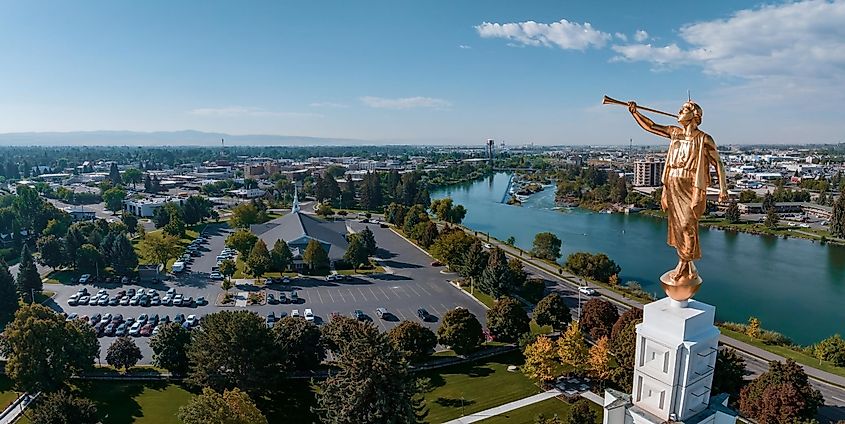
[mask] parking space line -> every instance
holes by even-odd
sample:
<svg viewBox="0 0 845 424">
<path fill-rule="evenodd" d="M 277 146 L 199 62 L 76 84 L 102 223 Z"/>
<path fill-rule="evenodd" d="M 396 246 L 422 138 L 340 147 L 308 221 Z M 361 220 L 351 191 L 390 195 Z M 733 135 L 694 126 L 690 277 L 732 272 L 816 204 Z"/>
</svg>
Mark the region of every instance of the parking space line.
<svg viewBox="0 0 845 424">
<path fill-rule="evenodd" d="M 397 309 L 398 314 L 400 315 L 403 320 L 407 320 L 407 317 L 401 312 L 402 311 Z"/>
<path fill-rule="evenodd" d="M 388 301 L 389 300 L 391 299 L 381 287 L 379 287 L 379 289 Z"/>
<path fill-rule="evenodd" d="M 332 301 L 332 303 L 336 303 L 335 302 L 334 298 L 331 292 L 331 290 L 329 290 L 327 291 Z"/>
<path fill-rule="evenodd" d="M 367 299 L 365 295 L 359 286 L 358 288 L 357 288 L 363 298 L 364 301 L 368 300 Z"/>
<path fill-rule="evenodd" d="M 317 290 L 315 290 L 317 293 L 321 304 L 322 304 L 326 303 L 324 302 L 319 290 L 318 288 Z"/>
<path fill-rule="evenodd" d="M 415 293 L 417 297 L 421 297 L 420 296 L 419 292 L 416 291 L 413 286 L 408 286 L 409 289 Z"/>
<path fill-rule="evenodd" d="M 419 288 L 423 291 L 429 296 L 433 295 L 426 289 L 421 285 L 419 285 L 418 288 Z"/>
<path fill-rule="evenodd" d="M 436 292 L 441 293 L 443 292 L 443 288 L 438 284 L 433 284 L 429 283 L 429 285 L 432 289 L 432 290 Z"/>
<path fill-rule="evenodd" d="M 354 294 L 351 289 L 347 289 L 349 290 L 349 295 L 352 297 L 353 301 L 353 302 L 357 302 L 356 298 L 355 298 Z"/>
<path fill-rule="evenodd" d="M 374 291 L 371 287 L 368 287 L 368 288 L 371 292 L 374 298 L 374 300 L 378 300 L 378 297 Z"/>
</svg>

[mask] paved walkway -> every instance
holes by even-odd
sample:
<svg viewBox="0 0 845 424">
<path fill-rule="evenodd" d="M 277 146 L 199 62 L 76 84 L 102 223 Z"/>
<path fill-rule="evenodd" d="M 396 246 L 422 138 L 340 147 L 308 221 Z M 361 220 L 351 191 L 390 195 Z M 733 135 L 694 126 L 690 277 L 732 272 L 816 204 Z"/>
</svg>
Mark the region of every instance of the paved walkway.
<svg viewBox="0 0 845 424">
<path fill-rule="evenodd" d="M 534 258 L 530 257 L 528 253 L 490 238 L 489 243 L 502 249 L 511 256 L 516 257 L 551 280 L 562 282 L 571 286 L 575 289 L 582 283 L 587 283 L 582 279 L 565 271 L 561 271 L 551 265 Z M 724 335 L 720 335 L 720 343 L 744 352 L 763 361 L 784 361 L 786 358 Z M 831 384 L 845 389 L 845 377 L 834 374 L 805 365 L 799 364 L 811 378 L 821 382 Z M 634 307 L 643 309 L 643 304 L 632 299 L 625 297 L 618 293 L 593 284 L 589 285 L 594 288 L 603 296 L 627 308 Z M 474 230 L 463 228 L 468 234 L 476 234 Z M 479 237 L 483 239 L 485 234 L 478 233 Z"/>
<path fill-rule="evenodd" d="M 8 407 L 0 415 L 0 424 L 11 424 L 15 422 L 29 405 L 33 401 L 40 395 L 40 392 L 34 396 L 30 396 L 29 394 L 25 393 L 21 395 Z"/>
<path fill-rule="evenodd" d="M 528 397 L 486 410 L 465 416 L 455 420 L 449 421 L 445 424 L 463 424 L 472 423 L 486 419 L 495 416 L 536 403 L 555 397 L 562 394 L 558 389 L 553 389 L 542 393 Z"/>
</svg>

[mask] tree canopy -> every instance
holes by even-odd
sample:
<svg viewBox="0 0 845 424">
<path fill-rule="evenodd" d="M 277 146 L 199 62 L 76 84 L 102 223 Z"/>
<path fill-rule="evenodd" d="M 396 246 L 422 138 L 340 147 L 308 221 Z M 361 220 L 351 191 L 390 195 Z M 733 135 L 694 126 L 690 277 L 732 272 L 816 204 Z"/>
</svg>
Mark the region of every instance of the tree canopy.
<svg viewBox="0 0 845 424">
<path fill-rule="evenodd" d="M 532 255 L 539 258 L 554 261 L 561 257 L 560 251 L 562 243 L 560 239 L 555 234 L 548 232 L 540 232 L 535 235 L 531 252 Z"/>
<path fill-rule="evenodd" d="M 490 332 L 497 341 L 514 342 L 530 330 L 530 320 L 520 303 L 514 299 L 509 297 L 502 297 L 496 301 L 494 305 L 486 311 L 487 325 Z"/>
<path fill-rule="evenodd" d="M 202 393 L 194 398 L 186 405 L 179 408 L 178 419 L 184 424 L 210 424 L 214 423 L 237 424 L 267 424 L 268 420 L 255 405 L 249 395 L 237 388 L 230 390 L 224 390 L 222 394 L 208 388 L 203 388 Z"/>
<path fill-rule="evenodd" d="M 437 330 L 438 342 L 444 346 L 448 346 L 458 354 L 463 355 L 472 352 L 479 346 L 483 339 L 482 326 L 475 316 L 468 310 L 464 308 L 457 308 L 449 311 L 443 315 L 441 323 Z"/>
<path fill-rule="evenodd" d="M 130 337 L 124 336 L 115 339 L 108 349 L 106 358 L 106 362 L 110 365 L 116 368 L 125 370 L 137 364 L 137 363 L 143 356 L 141 353 L 140 349 Z"/>
<path fill-rule="evenodd" d="M 558 293 L 552 292 L 538 302 L 533 311 L 533 317 L 538 326 L 550 325 L 554 330 L 560 331 L 565 329 L 572 320 L 571 311 L 563 299 Z"/>
<path fill-rule="evenodd" d="M 150 347 L 153 352 L 152 359 L 154 365 L 166 369 L 175 375 L 183 375 L 187 373 L 189 364 L 187 354 L 188 346 L 191 339 L 190 333 L 180 325 L 173 322 L 160 325 L 158 333 L 150 339 Z"/>
</svg>

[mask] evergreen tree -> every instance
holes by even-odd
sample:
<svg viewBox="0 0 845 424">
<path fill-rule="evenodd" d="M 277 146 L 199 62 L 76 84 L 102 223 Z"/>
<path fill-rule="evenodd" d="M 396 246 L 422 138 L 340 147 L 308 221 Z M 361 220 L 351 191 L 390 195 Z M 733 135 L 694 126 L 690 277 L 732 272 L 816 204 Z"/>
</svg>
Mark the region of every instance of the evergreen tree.
<svg viewBox="0 0 845 424">
<path fill-rule="evenodd" d="M 18 301 L 19 297 L 16 288 L 15 281 L 4 261 L 0 258 L 0 330 L 13 319 L 15 313 L 19 307 Z"/>
<path fill-rule="evenodd" d="M 518 288 L 514 286 L 505 252 L 496 247 L 491 253 L 487 266 L 482 273 L 479 284 L 479 288 L 484 292 L 496 298 L 513 293 Z"/>
<path fill-rule="evenodd" d="M 740 222 L 741 218 L 741 214 L 737 202 L 731 202 L 727 209 L 725 213 L 725 218 L 728 223 L 734 224 Z"/>
<path fill-rule="evenodd" d="M 31 296 L 42 291 L 42 281 L 40 275 L 37 270 L 29 245 L 25 243 L 22 249 L 20 262 L 16 284 L 18 294 L 28 302 L 34 301 Z"/>
<path fill-rule="evenodd" d="M 377 246 L 374 234 L 371 229 L 367 226 L 359 233 L 361 238 L 366 248 L 368 255 L 373 256 L 377 251 Z"/>
<path fill-rule="evenodd" d="M 774 207 L 773 207 L 766 210 L 766 217 L 764 223 L 765 226 L 769 228 L 775 228 L 778 226 L 779 218 L 776 212 Z"/>
<path fill-rule="evenodd" d="M 367 173 L 364 182 L 364 187 L 361 193 L 362 206 L 366 209 L 372 211 L 379 210 L 383 204 L 383 200 L 381 180 L 377 172 Z"/>
<path fill-rule="evenodd" d="M 293 264 L 293 256 L 286 242 L 282 239 L 277 239 L 270 253 L 271 261 L 271 271 L 284 272 Z"/>
<path fill-rule="evenodd" d="M 482 244 L 480 240 L 476 239 L 464 252 L 457 252 L 462 256 L 456 269 L 462 277 L 469 278 L 474 282 L 481 276 L 485 269 L 490 258 L 489 254 Z M 463 233 L 463 230 L 456 233 Z"/>
<path fill-rule="evenodd" d="M 151 179 L 149 174 L 144 174 L 144 188 L 145 192 L 150 193 L 152 192 L 152 184 Z"/>
<path fill-rule="evenodd" d="M 830 231 L 833 236 L 840 238 L 845 238 L 845 192 L 842 192 L 833 206 L 832 218 L 830 222 Z"/>
<path fill-rule="evenodd" d="M 116 163 L 112 162 L 110 166 L 109 176 L 109 180 L 110 180 L 113 186 L 118 187 L 122 182 L 121 176 Z"/>
</svg>

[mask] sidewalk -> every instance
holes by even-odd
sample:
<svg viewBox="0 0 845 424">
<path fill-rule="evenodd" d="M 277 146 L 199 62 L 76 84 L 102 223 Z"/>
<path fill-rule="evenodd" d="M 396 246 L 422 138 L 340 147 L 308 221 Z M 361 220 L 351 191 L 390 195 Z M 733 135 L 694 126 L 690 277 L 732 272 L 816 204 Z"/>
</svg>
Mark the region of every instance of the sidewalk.
<svg viewBox="0 0 845 424">
<path fill-rule="evenodd" d="M 40 392 L 35 394 L 35 396 L 30 396 L 27 392 L 21 395 L 8 407 L 0 414 L 0 424 L 12 424 L 19 418 L 24 411 L 41 393 Z"/>
<path fill-rule="evenodd" d="M 531 257 L 526 253 L 520 254 L 520 250 L 502 243 L 490 237 L 489 243 L 502 249 L 509 255 L 519 259 L 551 280 L 565 283 L 576 289 L 579 285 L 580 278 L 565 271 L 560 273 L 552 269 L 550 265 Z M 744 352 L 762 361 L 768 362 L 773 361 L 784 361 L 786 358 L 724 335 L 720 335 L 720 343 Z M 845 377 L 834 374 L 805 365 L 798 364 L 803 368 L 809 377 L 818 381 L 840 387 L 845 389 Z M 615 292 L 596 285 L 590 285 L 604 297 L 628 308 L 633 307 L 643 309 L 643 304 L 632 299 L 627 298 Z M 468 234 L 474 235 L 475 231 L 462 226 Z M 479 232 L 479 237 L 484 238 L 483 234 Z"/>
<path fill-rule="evenodd" d="M 517 409 L 536 403 L 555 397 L 562 394 L 558 389 L 552 389 L 545 392 L 515 401 L 489 409 L 472 414 L 448 422 L 445 424 L 465 424 L 479 421 Z"/>
</svg>

